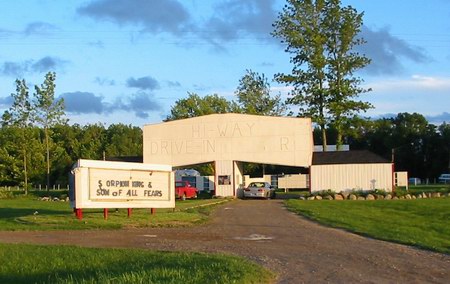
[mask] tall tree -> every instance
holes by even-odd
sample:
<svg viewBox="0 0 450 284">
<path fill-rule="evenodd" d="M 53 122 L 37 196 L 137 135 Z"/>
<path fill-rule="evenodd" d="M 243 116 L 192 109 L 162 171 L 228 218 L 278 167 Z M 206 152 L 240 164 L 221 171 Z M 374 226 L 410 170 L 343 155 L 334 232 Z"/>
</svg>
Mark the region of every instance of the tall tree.
<svg viewBox="0 0 450 284">
<path fill-rule="evenodd" d="M 48 72 L 42 85 L 40 86 L 35 85 L 35 91 L 34 95 L 35 99 L 35 118 L 37 123 L 42 126 L 44 130 L 46 150 L 47 176 L 47 191 L 50 187 L 50 170 L 51 166 L 50 159 L 50 128 L 58 124 L 63 124 L 67 122 L 64 110 L 64 99 L 55 100 L 55 84 L 56 76 L 55 72 Z"/>
<path fill-rule="evenodd" d="M 352 6 L 341 7 L 340 0 L 328 0 L 324 19 L 326 38 L 326 46 L 328 69 L 327 76 L 330 92 L 330 98 L 329 111 L 332 117 L 332 123 L 337 132 L 336 143 L 338 149 L 343 143 L 342 139 L 345 125 L 353 118 L 353 116 L 361 111 L 365 111 L 373 106 L 370 103 L 356 100 L 360 94 L 371 90 L 360 88 L 362 80 L 354 75 L 356 71 L 366 66 L 370 63 L 370 59 L 354 51 L 354 47 L 366 43 L 364 39 L 358 36 L 361 32 L 363 13 L 358 13 Z"/>
<path fill-rule="evenodd" d="M 292 53 L 291 62 L 294 65 L 291 74 L 276 74 L 276 81 L 294 86 L 294 90 L 290 94 L 287 102 L 299 106 L 299 115 L 306 115 L 311 117 L 320 127 L 322 134 L 323 149 L 326 150 L 327 139 L 326 134 L 326 127 L 332 122 L 338 133 L 337 144 L 342 143 L 342 127 L 348 122 L 347 118 L 356 113 L 371 106 L 367 103 L 355 101 L 358 95 L 365 90 L 358 87 L 361 82 L 359 78 L 354 78 L 352 73 L 368 64 L 368 59 L 355 53 L 353 49 L 356 45 L 364 44 L 363 40 L 357 38 L 362 22 L 362 14 L 357 14 L 355 10 L 349 6 L 342 8 L 339 0 L 287 0 L 287 4 L 274 24 L 274 36 L 279 38 L 287 45 L 286 52 Z"/>
<path fill-rule="evenodd" d="M 281 102 L 280 95 L 273 97 L 270 94 L 270 84 L 264 74 L 260 74 L 251 70 L 246 70 L 246 74 L 240 79 L 239 84 L 235 92 L 239 106 L 242 112 L 248 114 L 279 116 L 284 114 L 286 109 L 285 105 Z"/>
<path fill-rule="evenodd" d="M 30 131 L 29 130 L 32 125 L 32 106 L 30 100 L 28 87 L 24 79 L 20 80 L 16 79 L 16 93 L 12 93 L 13 103 L 11 107 L 2 115 L 2 124 L 6 126 L 11 126 L 17 128 L 17 136 L 14 137 L 16 141 L 16 146 L 20 148 L 20 152 L 22 157 L 23 177 L 23 183 L 26 195 L 28 192 L 28 175 L 29 153 L 28 146 L 31 139 Z"/>
<path fill-rule="evenodd" d="M 327 111 L 329 100 L 329 95 L 325 85 L 326 81 L 326 56 L 324 52 L 326 44 L 326 34 L 324 30 L 323 17 L 325 6 L 325 0 L 310 1 L 302 0 L 288 0 L 286 5 L 283 9 L 274 25 L 274 29 L 273 35 L 281 39 L 282 43 L 287 45 L 285 51 L 292 54 L 291 61 L 293 68 L 290 74 L 278 74 L 274 77 L 278 82 L 295 87 L 290 93 L 287 103 L 299 106 L 299 115 L 309 116 L 319 125 L 322 135 L 323 150 L 326 151 L 327 142 L 326 131 L 326 127 L 328 123 Z"/>
</svg>

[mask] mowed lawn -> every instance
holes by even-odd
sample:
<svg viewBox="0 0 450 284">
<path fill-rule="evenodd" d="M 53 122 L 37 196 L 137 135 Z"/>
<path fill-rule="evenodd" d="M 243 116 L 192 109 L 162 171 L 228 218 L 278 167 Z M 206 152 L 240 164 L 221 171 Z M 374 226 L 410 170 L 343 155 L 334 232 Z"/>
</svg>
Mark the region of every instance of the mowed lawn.
<svg viewBox="0 0 450 284">
<path fill-rule="evenodd" d="M 397 200 L 355 201 L 314 201 L 288 200 L 286 204 L 290 210 L 327 225 L 345 229 L 360 234 L 379 239 L 406 244 L 449 254 L 450 250 L 450 198 L 437 198 L 435 199 Z"/>
<path fill-rule="evenodd" d="M 106 221 L 103 216 L 103 209 L 87 209 L 83 210 L 83 220 L 76 219 L 72 209 L 68 202 L 55 201 L 39 201 L 36 196 L 30 195 L 28 196 L 20 196 L 8 199 L 0 199 L 0 230 L 67 230 L 90 229 L 114 229 L 138 227 L 160 227 L 187 226 L 204 222 L 212 211 L 215 204 L 226 202 L 224 200 L 208 199 L 203 199 L 180 201 L 176 201 L 176 209 L 156 209 L 156 213 L 152 215 L 150 209 L 133 209 L 130 219 L 128 218 L 127 209 L 109 209 L 108 219 Z"/>
<path fill-rule="evenodd" d="M 238 257 L 231 256 L 194 253 L 156 252 L 132 249 L 116 249 L 84 248 L 65 246 L 11 245 L 0 244 L 0 283 L 272 283 L 275 275 L 260 266 Z"/>
</svg>

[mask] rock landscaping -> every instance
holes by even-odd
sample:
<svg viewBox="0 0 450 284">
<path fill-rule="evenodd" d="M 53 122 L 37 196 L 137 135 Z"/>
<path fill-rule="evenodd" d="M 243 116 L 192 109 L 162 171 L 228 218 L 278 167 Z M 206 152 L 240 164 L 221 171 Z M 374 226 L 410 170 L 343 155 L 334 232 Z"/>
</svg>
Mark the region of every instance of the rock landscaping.
<svg viewBox="0 0 450 284">
<path fill-rule="evenodd" d="M 348 191 L 344 192 L 336 193 L 330 190 L 327 190 L 300 197 L 301 200 L 400 200 L 398 199 L 408 200 L 430 198 L 439 198 L 450 197 L 450 192 L 445 193 L 437 192 L 405 193 L 405 191 L 393 192 L 386 192 L 382 190 L 368 191 L 364 191 L 360 190 L 356 191 Z"/>
</svg>

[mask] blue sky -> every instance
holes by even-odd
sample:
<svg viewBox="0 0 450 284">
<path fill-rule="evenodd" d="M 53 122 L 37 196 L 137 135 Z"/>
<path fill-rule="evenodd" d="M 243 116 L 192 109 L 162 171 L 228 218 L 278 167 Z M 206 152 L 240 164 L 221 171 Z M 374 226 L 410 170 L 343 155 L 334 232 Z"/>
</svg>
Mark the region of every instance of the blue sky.
<svg viewBox="0 0 450 284">
<path fill-rule="evenodd" d="M 248 69 L 264 74 L 269 78 L 280 72 L 289 72 L 292 67 L 282 45 L 270 35 L 272 23 L 286 2 L 278 0 L 230 0 L 226 1 L 176 0 L 93 0 L 89 1 L 25 0 L 8 1 L 0 0 L 2 15 L 0 19 L 0 113 L 11 105 L 10 94 L 15 91 L 15 78 L 25 78 L 30 86 L 42 83 L 46 71 L 57 72 L 57 97 L 65 98 L 67 115 L 71 123 L 124 123 L 139 126 L 160 121 L 166 117 L 175 101 L 192 92 L 202 96 L 216 93 L 231 100 L 240 79 Z M 365 80 L 364 86 L 374 90 L 362 97 L 376 106 L 365 115 L 377 117 L 404 112 L 419 112 L 435 123 L 450 120 L 450 0 L 385 0 L 371 1 L 343 0 L 343 5 L 351 5 L 364 14 L 363 36 L 368 42 L 360 50 L 372 59 L 372 64 L 357 74 Z M 289 88 L 271 81 L 272 93 L 285 95 Z"/>
</svg>

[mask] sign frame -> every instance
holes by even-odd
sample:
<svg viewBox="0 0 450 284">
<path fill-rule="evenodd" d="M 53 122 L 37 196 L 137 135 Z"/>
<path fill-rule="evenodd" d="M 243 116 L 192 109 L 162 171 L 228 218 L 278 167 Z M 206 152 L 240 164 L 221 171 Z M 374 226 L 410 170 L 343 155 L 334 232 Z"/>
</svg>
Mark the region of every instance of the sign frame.
<svg viewBox="0 0 450 284">
<path fill-rule="evenodd" d="M 171 165 L 150 164 L 104 161 L 79 159 L 71 171 L 71 182 L 69 190 L 69 194 L 71 207 L 75 209 L 94 208 L 175 208 L 175 180 Z M 127 180 L 125 176 L 129 177 Z"/>
</svg>

